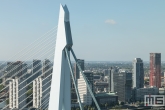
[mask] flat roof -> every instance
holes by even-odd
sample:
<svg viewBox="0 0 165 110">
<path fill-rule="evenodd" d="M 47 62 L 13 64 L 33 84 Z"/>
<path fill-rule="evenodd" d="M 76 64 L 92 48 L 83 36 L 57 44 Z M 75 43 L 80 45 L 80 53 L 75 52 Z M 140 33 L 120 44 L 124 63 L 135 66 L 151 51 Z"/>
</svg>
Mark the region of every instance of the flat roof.
<svg viewBox="0 0 165 110">
<path fill-rule="evenodd" d="M 94 97 L 103 96 L 118 96 L 114 93 L 98 93 L 94 95 L 96 96 Z"/>
</svg>

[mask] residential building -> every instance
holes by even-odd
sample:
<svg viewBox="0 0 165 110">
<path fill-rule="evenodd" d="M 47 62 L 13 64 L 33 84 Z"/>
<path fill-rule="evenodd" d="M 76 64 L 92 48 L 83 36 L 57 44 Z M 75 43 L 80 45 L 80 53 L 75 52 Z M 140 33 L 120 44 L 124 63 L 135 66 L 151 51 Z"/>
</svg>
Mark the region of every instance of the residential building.
<svg viewBox="0 0 165 110">
<path fill-rule="evenodd" d="M 41 77 L 36 78 L 33 82 L 33 107 L 38 108 L 41 106 L 42 94 L 42 81 Z"/>
<path fill-rule="evenodd" d="M 150 86 L 155 86 L 159 88 L 161 87 L 161 53 L 150 53 Z"/>
<path fill-rule="evenodd" d="M 53 73 L 52 65 L 51 61 L 47 59 L 45 59 L 43 63 L 43 68 L 42 83 L 42 94 L 43 98 L 42 96 L 42 101 L 40 102 L 45 103 L 45 101 L 48 101 L 49 103 L 48 99 L 49 101 L 50 94 L 47 93 L 50 93 L 50 89 L 52 77 L 52 71 Z M 44 108 L 44 104 L 42 107 Z"/>
<path fill-rule="evenodd" d="M 37 59 L 33 60 L 33 74 L 35 74 L 34 77 L 34 79 L 41 75 L 42 73 L 42 67 L 41 60 L 35 60 Z"/>
<path fill-rule="evenodd" d="M 16 78 L 15 79 L 11 79 L 9 82 L 9 108 L 14 109 L 12 108 L 22 109 L 27 106 L 25 106 L 26 104 L 26 99 L 25 101 L 26 97 L 26 81 L 25 83 L 24 79 L 20 79 Z"/>
</svg>

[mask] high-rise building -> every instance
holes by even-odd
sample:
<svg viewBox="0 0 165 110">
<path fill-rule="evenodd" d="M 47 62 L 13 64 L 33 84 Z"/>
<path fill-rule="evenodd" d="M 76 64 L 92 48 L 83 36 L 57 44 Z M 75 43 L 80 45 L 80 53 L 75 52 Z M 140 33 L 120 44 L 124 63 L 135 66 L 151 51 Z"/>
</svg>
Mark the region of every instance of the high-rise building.
<svg viewBox="0 0 165 110">
<path fill-rule="evenodd" d="M 38 60 L 34 59 L 33 61 L 32 68 L 29 74 L 28 72 L 26 76 L 27 80 L 27 83 L 32 83 L 32 81 L 36 79 L 36 78 L 42 74 L 42 65 L 41 60 Z"/>
<path fill-rule="evenodd" d="M 16 62 L 7 62 L 7 68 L 6 71 L 7 71 L 6 75 L 7 73 L 6 78 L 8 78 L 12 76 L 12 78 L 16 77 L 20 77 L 23 73 L 22 67 L 23 63 L 24 62 L 18 61 Z"/>
<path fill-rule="evenodd" d="M 78 80 L 78 89 L 81 101 L 83 103 L 86 105 L 91 105 L 92 103 L 92 98 L 89 91 L 88 90 L 87 86 L 83 77 L 81 73 L 80 76 L 80 78 Z M 91 86 L 92 92 L 93 90 L 93 72 L 89 71 L 85 71 L 84 74 L 86 77 L 89 83 L 90 88 Z"/>
<path fill-rule="evenodd" d="M 150 86 L 155 86 L 159 88 L 161 87 L 161 53 L 150 53 Z"/>
<path fill-rule="evenodd" d="M 47 59 L 45 59 L 43 63 L 43 68 L 42 72 L 44 77 L 45 77 L 49 76 L 52 72 L 51 66 L 52 68 L 51 63 L 51 61 Z"/>
<path fill-rule="evenodd" d="M 9 108 L 18 108 L 18 104 L 19 106 L 18 101 L 18 79 L 12 79 L 9 83 Z"/>
<path fill-rule="evenodd" d="M 33 73 L 31 73 L 36 75 L 33 75 L 32 81 L 33 80 L 42 74 L 42 67 L 41 60 L 33 60 Z"/>
<path fill-rule="evenodd" d="M 132 83 L 132 73 L 125 71 L 121 70 L 123 71 L 115 72 L 113 74 L 113 78 L 114 84 L 113 82 L 114 91 L 118 96 L 118 100 L 121 102 L 129 102 L 131 98 Z"/>
<path fill-rule="evenodd" d="M 139 58 L 135 58 L 133 61 L 133 72 L 132 76 L 133 82 L 133 88 L 137 87 L 135 88 L 139 89 L 137 88 L 143 88 L 144 86 L 144 74 L 143 61 Z"/>
<path fill-rule="evenodd" d="M 43 63 L 43 68 L 42 83 L 42 92 L 43 90 L 42 95 L 43 96 L 41 102 L 41 103 L 45 103 L 45 101 L 46 101 L 50 102 L 48 101 L 50 96 L 48 93 L 50 93 L 50 89 L 52 76 L 52 68 L 51 61 L 47 59 L 45 59 Z M 44 105 L 41 107 L 45 108 L 46 105 Z"/>
<path fill-rule="evenodd" d="M 77 102 L 77 97 L 75 89 L 72 78 L 71 79 L 71 92 L 72 90 L 71 95 L 71 102 Z M 77 81 L 80 77 L 80 70 L 79 70 L 77 65 L 75 62 L 74 69 L 74 75 L 76 84 L 77 86 Z M 78 62 L 82 70 L 83 72 L 84 70 L 84 60 L 78 59 Z"/>
<path fill-rule="evenodd" d="M 12 108 L 22 109 L 26 107 L 25 104 L 26 106 L 26 99 L 25 101 L 26 97 L 26 89 L 25 85 L 26 87 L 26 82 L 24 82 L 24 79 L 20 79 L 16 78 L 15 79 L 11 79 L 9 83 L 9 108 L 14 109 Z"/>
<path fill-rule="evenodd" d="M 33 107 L 35 108 L 39 108 L 41 106 L 42 92 L 42 81 L 41 77 L 36 78 L 33 82 Z"/>
</svg>

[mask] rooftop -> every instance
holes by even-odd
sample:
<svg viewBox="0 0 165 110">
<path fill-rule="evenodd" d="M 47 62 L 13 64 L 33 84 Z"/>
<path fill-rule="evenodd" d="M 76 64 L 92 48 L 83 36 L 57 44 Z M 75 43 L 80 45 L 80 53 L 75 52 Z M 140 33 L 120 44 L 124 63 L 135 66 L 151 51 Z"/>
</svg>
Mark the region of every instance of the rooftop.
<svg viewBox="0 0 165 110">
<path fill-rule="evenodd" d="M 103 96 L 118 96 L 114 93 L 98 93 L 94 95 L 96 96 L 94 97 Z"/>
</svg>

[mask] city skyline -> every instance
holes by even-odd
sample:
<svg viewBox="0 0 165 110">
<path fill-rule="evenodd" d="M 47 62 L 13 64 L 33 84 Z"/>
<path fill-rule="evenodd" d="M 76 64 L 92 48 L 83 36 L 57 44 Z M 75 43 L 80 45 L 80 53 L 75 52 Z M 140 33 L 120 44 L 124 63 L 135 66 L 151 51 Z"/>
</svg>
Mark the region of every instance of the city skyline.
<svg viewBox="0 0 165 110">
<path fill-rule="evenodd" d="M 16 9 L 11 10 L 13 5 L 9 4 L 11 7 L 5 9 L 15 12 L 12 20 L 18 20 L 18 25 L 11 31 L 18 32 L 17 34 L 10 33 L 12 27 L 6 28 L 7 29 L 6 37 L 3 36 L 1 45 L 6 44 L 2 47 L 0 58 L 7 58 L 6 62 L 0 62 L 0 109 L 4 110 L 7 109 L 25 109 L 34 110 L 32 109 L 52 110 L 56 109 L 61 110 L 84 110 L 89 109 L 94 110 L 127 109 L 147 109 L 149 108 L 154 109 L 155 106 L 164 110 L 164 105 L 165 85 L 163 72 L 165 72 L 165 63 L 161 62 L 161 52 L 157 53 L 150 53 L 150 62 L 143 63 L 144 59 L 140 56 L 136 58 L 136 55 L 144 55 L 144 52 L 147 52 L 141 42 L 145 42 L 145 46 L 149 44 L 152 40 L 156 41 L 163 41 L 160 38 L 152 39 L 148 41 L 142 38 L 144 36 L 137 37 L 138 35 L 142 35 L 145 33 L 141 33 L 133 38 L 127 35 L 133 33 L 134 36 L 139 31 L 138 29 L 155 29 L 153 27 L 147 26 L 143 28 L 138 27 L 138 23 L 132 25 L 138 30 L 131 31 L 132 29 L 129 24 L 122 30 L 120 23 L 113 19 L 108 19 L 104 21 L 105 25 L 114 26 L 111 29 L 111 36 L 123 35 L 123 39 L 115 40 L 115 37 L 110 37 L 106 40 L 106 35 L 109 35 L 110 31 L 105 32 L 105 27 L 95 23 L 105 17 L 104 15 L 106 11 L 103 11 L 103 16 L 98 17 L 88 26 L 82 30 L 75 21 L 73 19 L 73 28 L 72 28 L 71 15 L 67 5 L 60 4 L 60 8 L 58 20 L 58 24 L 45 33 L 44 35 L 36 39 L 35 35 L 29 36 L 29 26 L 33 20 L 34 26 L 31 27 L 36 30 L 35 33 L 40 34 L 46 31 L 39 31 L 36 24 L 35 24 L 37 20 L 40 25 L 40 20 L 51 16 L 46 16 L 42 12 L 42 17 L 34 11 L 44 12 L 53 5 L 49 2 L 43 1 L 39 2 L 35 1 L 31 4 L 23 5 L 19 5 L 27 2 L 16 2 L 15 6 L 17 5 Z M 82 13 L 75 14 L 79 19 L 80 24 L 86 24 L 90 19 L 90 15 L 93 19 L 96 13 L 98 8 L 96 8 L 95 12 L 89 15 L 89 19 L 82 21 Z M 108 8 L 119 9 L 119 12 L 126 11 L 132 16 L 131 11 L 136 17 L 140 17 L 132 10 L 120 10 L 124 4 L 120 5 L 119 4 Z M 20 18 L 32 14 L 37 14 L 38 18 L 29 20 L 29 18 L 19 20 Z M 37 6 L 36 10 L 26 9 L 33 11 L 28 14 L 23 10 L 30 6 Z M 159 44 L 164 45 L 159 42 L 158 44 L 152 44 L 149 49 L 163 50 L 162 48 L 158 48 Z M 133 56 L 132 64 L 126 61 L 120 61 L 112 62 L 115 58 L 119 60 L 121 57 L 121 60 L 131 59 L 131 56 Z M 159 98 L 162 98 L 161 103 L 157 103 L 154 99 L 150 104 L 153 95 Z M 137 6 L 139 2 L 130 2 L 125 5 L 133 7 Z M 87 63 L 89 57 L 90 60 L 94 59 L 99 60 L 105 59 L 105 62 L 100 61 L 91 63 Z M 49 4 L 51 6 L 41 10 L 40 11 L 39 5 L 45 6 Z M 75 31 L 77 32 L 78 38 L 77 42 L 73 36 Z M 124 19 L 126 13 L 115 13 L 123 16 Z M 114 1 L 104 2 L 104 3 L 119 3 Z M 83 11 L 88 13 L 88 5 Z M 22 16 L 16 15 L 21 12 L 25 12 Z M 75 47 L 79 50 L 78 51 L 74 48 L 74 42 L 78 43 Z M 42 25 L 46 29 L 51 25 Z M 2 30 L 1 34 L 5 34 L 5 28 Z M 158 32 L 159 28 L 157 31 L 151 31 L 154 37 L 154 32 Z M 75 2 L 81 4 L 82 7 L 84 2 Z M 142 8 L 140 12 L 144 12 L 146 10 Z M 27 31 L 24 27 L 24 23 L 29 25 L 26 25 Z M 52 21 L 48 22 L 53 26 Z M 96 29 L 96 25 L 101 26 Z M 18 27 L 22 29 L 22 31 L 18 30 Z M 22 38 L 18 35 L 22 33 Z M 101 32 L 103 37 L 100 39 Z M 79 38 L 85 36 L 82 40 Z M 134 21 L 138 21 L 137 19 L 133 19 Z M 74 25 L 78 28 L 74 29 Z M 10 24 L 10 22 L 5 22 L 5 23 Z M 84 39 L 88 42 L 83 42 Z M 50 13 L 53 12 L 48 9 Z M 8 40 L 6 43 L 4 39 Z M 92 1 L 87 4 L 93 3 Z M 18 26 L 21 24 L 23 27 Z M 27 41 L 31 38 L 30 42 Z M 6 50 L 9 54 L 5 53 Z M 1 2 L 4 4 L 7 2 Z M 133 3 L 135 5 L 129 5 Z M 6 16 L 2 16 L 4 19 Z M 121 18 L 117 20 L 121 21 Z M 39 27 L 43 29 L 41 25 Z M 12 35 L 13 39 L 9 35 Z M 98 3 L 103 3 L 103 2 L 97 2 Z M 114 13 L 111 15 L 115 16 Z M 75 30 L 72 34 L 73 29 Z M 163 39 L 163 35 L 161 32 L 162 37 Z M 82 11 L 76 10 L 78 12 Z M 99 29 L 102 31 L 97 31 Z"/>
<path fill-rule="evenodd" d="M 94 1 L 96 2 L 89 1 L 68 1 L 41 1 L 39 2 L 35 1 L 31 2 L 23 1 L 2 1 L 0 5 L 1 22 L 0 30 L 0 34 L 1 38 L 0 43 L 0 50 L 3 52 L 0 56 L 0 61 L 5 61 L 15 53 L 22 49 L 45 33 L 49 30 L 56 26 L 58 21 L 59 7 L 60 3 L 65 4 L 69 7 L 71 16 L 71 23 L 72 35 L 74 40 L 74 44 L 73 48 L 79 59 L 83 59 L 86 61 L 131 61 L 135 58 L 138 57 L 145 61 L 149 61 L 149 53 L 155 53 L 159 52 L 162 56 L 162 61 L 165 61 L 165 53 L 163 50 L 164 38 L 165 34 L 164 32 L 165 20 L 164 22 L 165 16 L 164 11 L 165 9 L 163 5 L 165 2 L 163 1 L 155 1 L 151 0 L 150 2 L 144 1 L 126 1 L 128 0 L 119 2 L 115 1 Z"/>
</svg>

